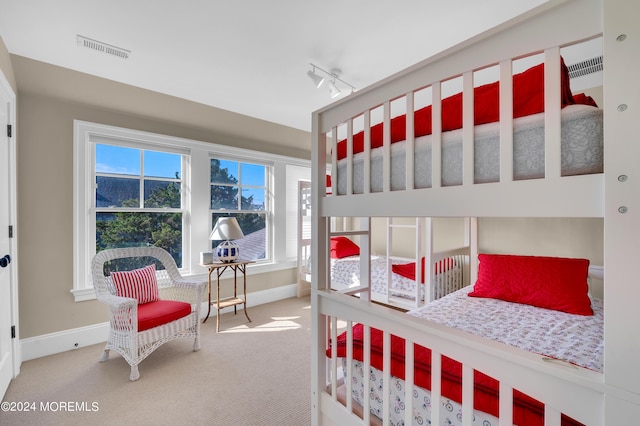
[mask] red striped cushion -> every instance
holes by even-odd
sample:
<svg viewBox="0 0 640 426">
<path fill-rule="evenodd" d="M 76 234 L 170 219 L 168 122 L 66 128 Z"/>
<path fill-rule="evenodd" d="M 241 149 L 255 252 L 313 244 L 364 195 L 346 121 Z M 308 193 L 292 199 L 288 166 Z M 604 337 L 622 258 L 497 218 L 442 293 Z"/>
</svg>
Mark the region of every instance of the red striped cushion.
<svg viewBox="0 0 640 426">
<path fill-rule="evenodd" d="M 142 268 L 130 271 L 111 272 L 111 276 L 118 296 L 138 299 L 138 304 L 142 304 L 157 301 L 159 298 L 159 294 L 156 275 L 156 268 L 154 264 Z"/>
</svg>

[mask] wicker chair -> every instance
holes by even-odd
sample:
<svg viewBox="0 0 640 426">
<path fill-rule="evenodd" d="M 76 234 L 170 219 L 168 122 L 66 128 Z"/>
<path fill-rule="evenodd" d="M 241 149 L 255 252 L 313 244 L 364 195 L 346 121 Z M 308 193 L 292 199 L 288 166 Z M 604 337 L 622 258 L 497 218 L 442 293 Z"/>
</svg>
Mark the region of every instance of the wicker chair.
<svg viewBox="0 0 640 426">
<path fill-rule="evenodd" d="M 121 354 L 131 367 L 130 381 L 136 381 L 139 377 L 138 364 L 165 342 L 178 338 L 194 338 L 193 351 L 200 350 L 200 313 L 206 281 L 196 282 L 183 279 L 178 270 L 175 262 L 168 252 L 158 247 L 141 247 L 137 248 L 110 249 L 96 253 L 92 263 L 92 273 L 94 286 L 98 300 L 109 305 L 110 331 L 105 349 L 100 361 L 108 361 L 110 348 Z M 155 263 L 159 297 L 160 301 L 138 305 L 138 299 L 116 296 L 116 287 L 111 276 L 111 270 L 131 270 Z M 149 323 L 139 326 L 138 306 L 143 306 L 147 313 L 149 308 L 156 309 L 168 305 L 181 305 L 183 316 L 164 323 L 159 318 L 164 318 L 165 314 L 160 315 L 155 319 L 155 325 L 146 329 Z M 191 305 L 190 313 L 185 304 L 166 302 L 175 301 L 185 302 Z"/>
</svg>

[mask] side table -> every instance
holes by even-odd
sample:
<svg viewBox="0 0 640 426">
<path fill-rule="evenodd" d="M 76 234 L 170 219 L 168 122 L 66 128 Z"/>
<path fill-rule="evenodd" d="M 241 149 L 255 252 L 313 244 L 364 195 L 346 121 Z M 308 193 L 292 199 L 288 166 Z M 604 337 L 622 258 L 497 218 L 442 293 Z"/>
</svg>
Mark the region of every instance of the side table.
<svg viewBox="0 0 640 426">
<path fill-rule="evenodd" d="M 234 306 L 234 314 L 237 314 L 237 305 L 242 304 L 245 315 L 248 321 L 251 322 L 247 312 L 246 301 L 246 265 L 256 262 L 252 260 L 239 260 L 231 262 L 218 262 L 200 265 L 208 268 L 208 312 L 202 323 L 207 321 L 211 312 L 211 306 L 215 304 L 217 312 L 217 318 L 216 331 L 219 331 L 220 310 L 227 307 Z M 220 276 L 228 269 L 234 270 L 234 293 L 232 297 L 220 299 Z M 211 299 L 211 278 L 214 270 L 216 274 L 217 292 L 216 298 L 213 302 Z M 243 280 L 243 295 L 239 296 L 237 290 L 237 279 L 238 271 L 242 272 Z"/>
</svg>

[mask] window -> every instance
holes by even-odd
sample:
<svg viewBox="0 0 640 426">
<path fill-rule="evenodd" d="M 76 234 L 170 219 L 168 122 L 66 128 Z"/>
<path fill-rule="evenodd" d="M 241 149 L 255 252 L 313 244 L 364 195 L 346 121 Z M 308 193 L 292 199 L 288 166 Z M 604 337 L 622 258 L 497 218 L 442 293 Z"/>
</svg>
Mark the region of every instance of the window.
<svg viewBox="0 0 640 426">
<path fill-rule="evenodd" d="M 250 257 L 258 261 L 249 268 L 253 273 L 295 268 L 297 240 L 288 228 L 297 221 L 297 186 L 287 182 L 311 174 L 309 161 L 215 144 L 79 121 L 74 121 L 74 279 L 72 292 L 76 301 L 95 299 L 90 267 L 95 252 L 105 248 L 138 245 L 156 245 L 167 249 L 173 256 L 183 275 L 206 279 L 207 270 L 199 265 L 199 252 L 211 250 L 219 242 L 208 240 L 216 218 L 222 215 L 235 215 L 246 237 L 240 240 L 242 257 Z"/>
<path fill-rule="evenodd" d="M 242 240 L 236 241 L 240 249 L 241 257 L 248 260 L 267 260 L 271 258 L 268 234 L 268 213 L 270 204 L 268 187 L 271 168 L 266 165 L 215 158 L 210 159 L 210 206 L 212 217 L 212 224 L 216 223 L 217 219 L 222 216 L 235 216 L 245 236 Z M 213 240 L 212 244 L 215 248 L 221 241 Z"/>
<path fill-rule="evenodd" d="M 183 250 L 182 235 L 184 216 L 182 201 L 182 179 L 183 155 L 174 153 L 97 143 L 95 147 L 95 236 L 96 252 L 106 249 L 139 246 L 156 246 L 164 248 L 172 255 L 178 267 L 182 268 Z"/>
</svg>

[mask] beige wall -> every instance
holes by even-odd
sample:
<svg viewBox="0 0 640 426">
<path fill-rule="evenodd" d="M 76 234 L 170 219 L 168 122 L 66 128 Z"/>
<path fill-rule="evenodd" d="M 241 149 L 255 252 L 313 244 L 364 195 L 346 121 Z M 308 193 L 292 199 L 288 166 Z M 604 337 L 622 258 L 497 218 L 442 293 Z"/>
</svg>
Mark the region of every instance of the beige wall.
<svg viewBox="0 0 640 426">
<path fill-rule="evenodd" d="M 210 142 L 306 158 L 310 157 L 310 135 L 305 132 L 225 112 L 198 104 L 89 76 L 19 57 L 11 56 L 18 87 L 18 214 L 19 296 L 20 338 L 27 338 L 107 321 L 107 308 L 96 301 L 75 302 L 70 290 L 73 286 L 73 123 L 75 119 Z M 263 290 L 296 282 L 296 270 L 287 270 L 248 276 L 249 292 Z M 235 134 L 228 133 L 230 121 L 238 130 Z"/>
</svg>

